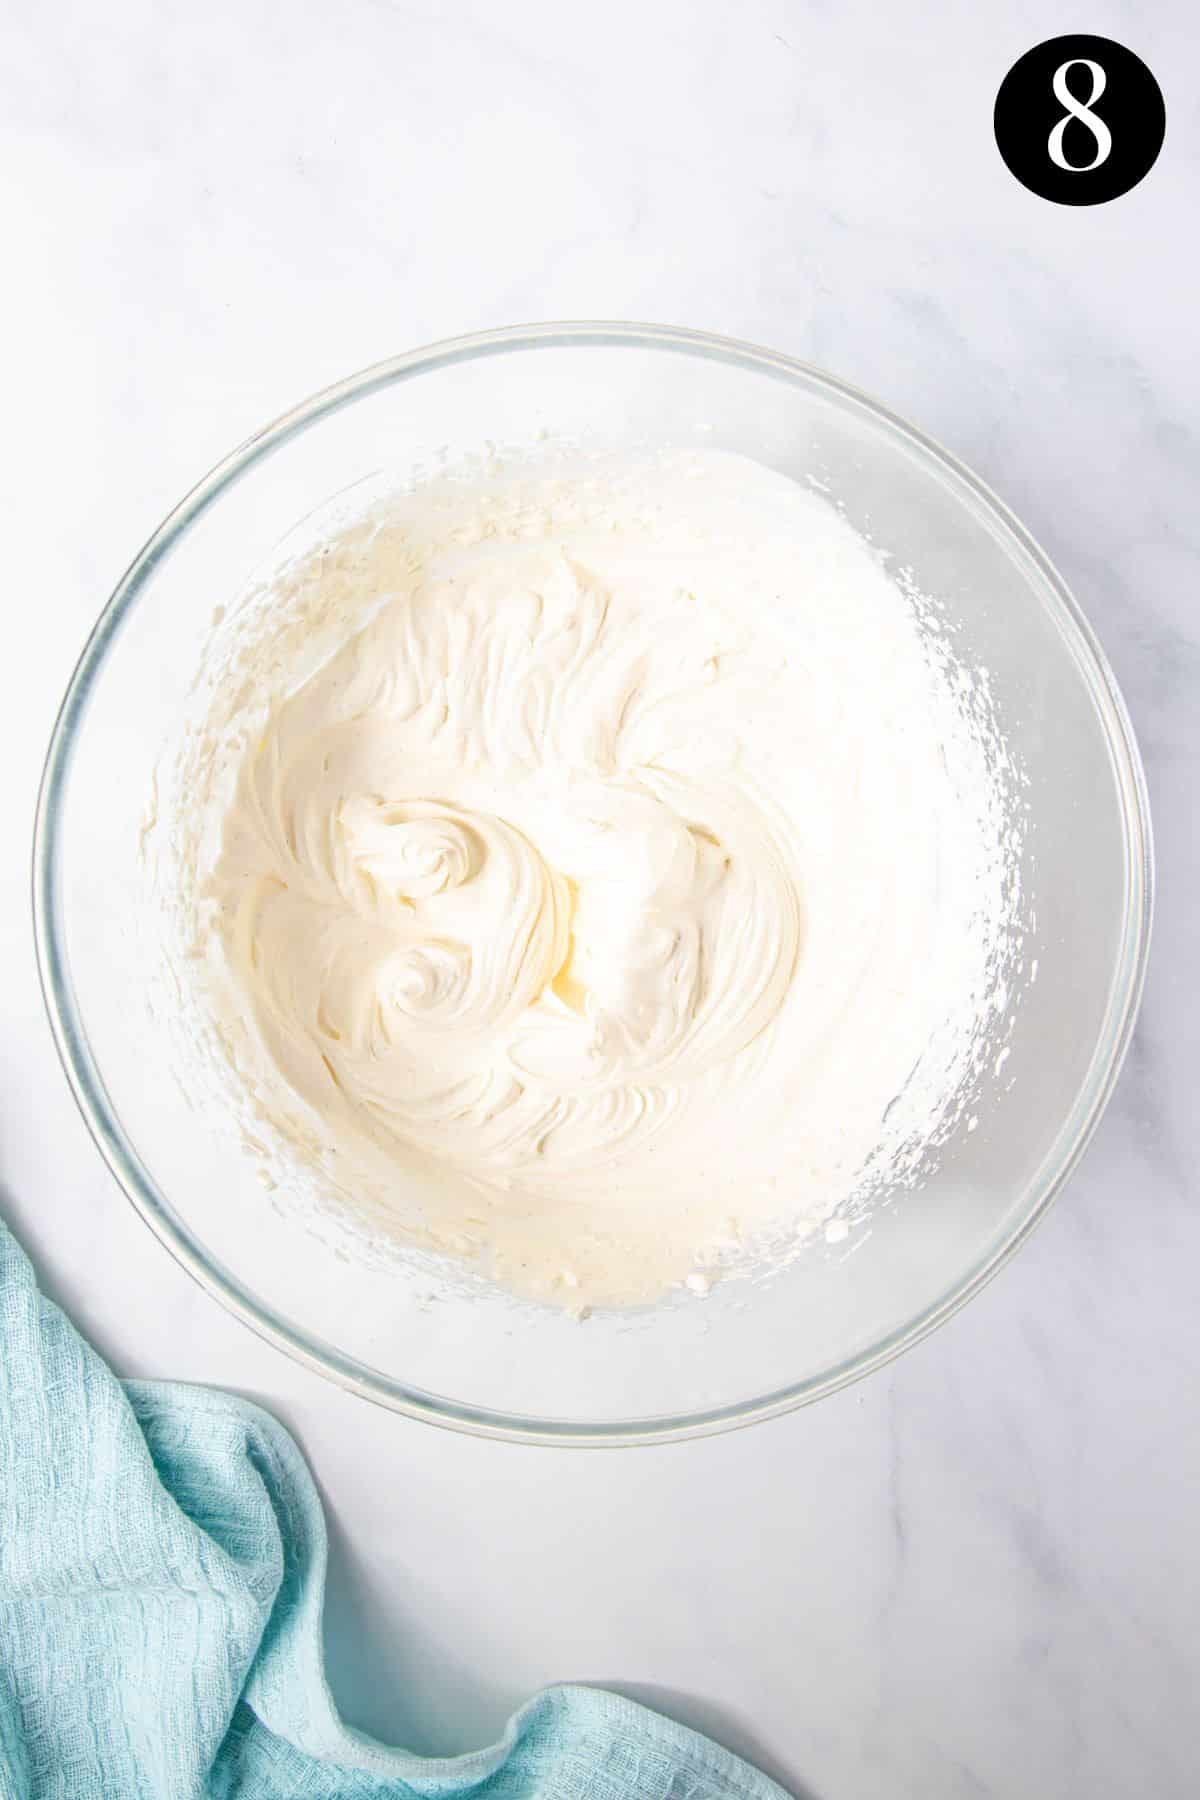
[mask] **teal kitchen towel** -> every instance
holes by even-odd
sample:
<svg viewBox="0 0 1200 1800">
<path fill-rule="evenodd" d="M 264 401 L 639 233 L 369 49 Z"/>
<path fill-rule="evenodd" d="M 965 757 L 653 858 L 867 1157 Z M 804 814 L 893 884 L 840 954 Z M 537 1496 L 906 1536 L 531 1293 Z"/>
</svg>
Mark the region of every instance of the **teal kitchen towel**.
<svg viewBox="0 0 1200 1800">
<path fill-rule="evenodd" d="M 515 1715 L 497 1746 L 454 1758 L 428 1760 L 374 1741 L 341 1722 L 324 1677 L 321 1632 L 326 1540 L 321 1504 L 303 1459 L 283 1427 L 259 1408 L 221 1392 L 174 1384 L 120 1382 L 36 1285 L 28 1260 L 0 1222 L 0 1800 L 387 1800 L 402 1796 L 484 1796 L 491 1800 L 706 1800 L 719 1796 L 782 1800 L 777 1785 L 699 1735 L 613 1694 L 577 1686 L 548 1688 Z"/>
</svg>

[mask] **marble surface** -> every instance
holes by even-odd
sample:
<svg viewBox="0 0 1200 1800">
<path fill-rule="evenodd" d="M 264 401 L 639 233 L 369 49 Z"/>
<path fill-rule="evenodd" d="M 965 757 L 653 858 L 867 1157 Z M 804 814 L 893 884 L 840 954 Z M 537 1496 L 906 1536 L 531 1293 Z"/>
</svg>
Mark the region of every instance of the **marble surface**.
<svg viewBox="0 0 1200 1800">
<path fill-rule="evenodd" d="M 312 1459 L 332 1517 L 331 1677 L 350 1719 L 423 1750 L 480 1744 L 531 1689 L 555 1677 L 609 1681 L 699 1724 L 816 1799 L 1185 1796 L 1196 1792 L 1200 1480 L 1197 1150 L 1196 772 L 1200 738 L 1200 359 L 1196 356 L 1197 24 L 1185 0 L 1147 8 L 1097 0 L 1083 22 L 1145 55 L 1167 92 L 1168 143 L 1146 183 L 1110 207 L 1060 210 L 1019 189 L 994 152 L 989 109 L 1002 73 L 1034 41 L 1082 23 L 1075 10 L 1011 0 L 885 8 L 855 0 L 660 0 L 658 6 L 347 0 L 339 7 L 222 0 L 202 8 L 55 3 L 9 12 L 0 114 L 5 200 L 3 507 L 8 648 L 0 664 L 0 1176 L 3 1204 L 54 1293 L 123 1372 L 220 1382 L 259 1396 L 291 1425 Z M 227 448 L 298 397 L 389 352 L 459 331 L 538 317 L 608 315 L 688 323 L 763 341 L 827 365 L 919 421 L 987 477 L 1043 540 L 1094 621 L 1131 703 L 1154 793 L 1161 887 L 1155 951 L 1142 1022 L 1120 1089 L 1081 1172 L 1018 1260 L 952 1324 L 872 1380 L 780 1423 L 693 1445 L 612 1454 L 558 1453 L 475 1442 L 390 1417 L 325 1385 L 251 1337 L 173 1267 L 99 1164 L 58 1070 L 37 992 L 28 915 L 26 849 L 41 758 L 59 696 L 87 628 L 132 552 L 182 491 Z"/>
</svg>

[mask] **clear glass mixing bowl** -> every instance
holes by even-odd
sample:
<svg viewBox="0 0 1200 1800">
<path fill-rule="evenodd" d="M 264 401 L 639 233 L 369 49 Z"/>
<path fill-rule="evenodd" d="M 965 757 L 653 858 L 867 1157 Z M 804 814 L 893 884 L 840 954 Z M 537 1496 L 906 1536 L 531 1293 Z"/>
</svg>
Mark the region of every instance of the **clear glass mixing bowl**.
<svg viewBox="0 0 1200 1800">
<path fill-rule="evenodd" d="M 1033 1228 L 1077 1162 L 1111 1091 L 1133 1026 L 1146 961 L 1152 902 L 1152 848 L 1144 779 L 1129 720 L 1109 668 L 1077 606 L 1037 545 L 979 480 L 918 432 L 841 382 L 775 353 L 697 333 L 632 325 L 574 324 L 494 332 L 399 357 L 317 395 L 238 449 L 196 487 L 145 546 L 102 613 L 68 689 L 48 755 L 35 841 L 35 925 L 45 996 L 66 1071 L 100 1151 L 148 1225 L 197 1280 L 262 1336 L 354 1391 L 423 1420 L 505 1438 L 588 1444 L 658 1440 L 726 1428 L 806 1403 L 877 1367 L 944 1321 L 991 1277 Z M 153 765 L 186 703 L 216 602 L 233 598 L 298 522 L 373 473 L 435 463 L 443 448 L 532 439 L 542 430 L 555 439 L 715 446 L 744 453 L 797 478 L 819 481 L 858 527 L 945 604 L 961 655 L 990 669 L 1001 725 L 1029 777 L 1030 814 L 1021 874 L 1037 923 L 1026 950 L 1039 975 L 1023 994 L 1002 1075 L 989 1080 L 928 1182 L 880 1210 L 851 1246 L 819 1247 L 765 1285 L 719 1284 L 710 1297 L 579 1323 L 546 1310 L 454 1297 L 421 1304 L 402 1283 L 338 1258 L 266 1198 L 250 1161 L 209 1115 L 189 1109 L 139 999 L 150 972 L 139 930 L 137 841 Z"/>
</svg>

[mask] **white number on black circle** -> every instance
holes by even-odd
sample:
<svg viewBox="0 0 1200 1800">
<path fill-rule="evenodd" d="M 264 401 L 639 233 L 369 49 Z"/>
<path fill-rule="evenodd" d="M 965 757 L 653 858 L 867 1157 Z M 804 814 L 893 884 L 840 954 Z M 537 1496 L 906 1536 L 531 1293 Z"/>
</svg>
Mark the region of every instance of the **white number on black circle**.
<svg viewBox="0 0 1200 1800">
<path fill-rule="evenodd" d="M 1055 96 L 1067 110 L 1064 116 L 1053 128 L 1048 138 L 1048 154 L 1057 167 L 1070 172 L 1086 172 L 1096 169 L 1106 161 L 1112 149 L 1111 133 L 1103 120 L 1089 110 L 1105 91 L 1107 78 L 1103 67 L 1090 59 L 1078 58 L 1063 62 L 1054 73 L 1052 85 Z M 1095 141 L 1096 151 L 1091 163 L 1078 164 L 1069 162 L 1064 153 L 1063 140 L 1066 127 L 1073 118 L 1090 131 Z M 1090 71 L 1093 86 L 1086 102 L 1079 101 L 1068 88 L 1066 78 L 1068 71 L 1076 67 L 1083 67 Z"/>
</svg>

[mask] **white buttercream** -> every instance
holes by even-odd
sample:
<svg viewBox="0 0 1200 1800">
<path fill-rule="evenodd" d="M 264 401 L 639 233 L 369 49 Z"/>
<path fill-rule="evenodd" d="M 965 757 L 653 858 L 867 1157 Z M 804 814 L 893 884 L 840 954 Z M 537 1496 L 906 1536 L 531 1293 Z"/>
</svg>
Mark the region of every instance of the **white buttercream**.
<svg viewBox="0 0 1200 1800">
<path fill-rule="evenodd" d="M 972 1070 L 1005 917 L 1000 795 L 965 689 L 914 604 L 828 502 L 753 464 L 724 454 L 679 453 L 439 485 L 384 507 L 289 575 L 333 651 L 307 657 L 294 620 L 271 693 L 245 691 L 243 710 L 256 712 L 206 892 L 230 979 L 223 1002 L 264 1047 L 256 1100 L 286 1138 L 298 1129 L 337 1160 L 339 1189 L 423 1244 L 476 1259 L 510 1287 L 580 1306 L 641 1300 L 684 1278 L 698 1295 L 740 1245 L 786 1247 L 937 1133 Z"/>
</svg>

